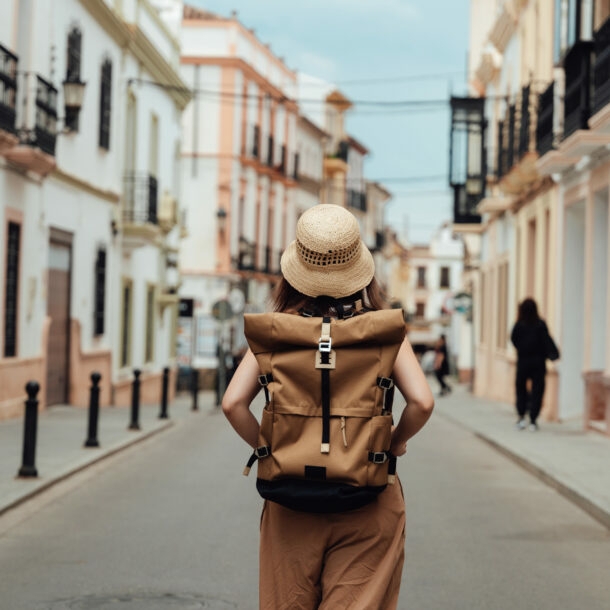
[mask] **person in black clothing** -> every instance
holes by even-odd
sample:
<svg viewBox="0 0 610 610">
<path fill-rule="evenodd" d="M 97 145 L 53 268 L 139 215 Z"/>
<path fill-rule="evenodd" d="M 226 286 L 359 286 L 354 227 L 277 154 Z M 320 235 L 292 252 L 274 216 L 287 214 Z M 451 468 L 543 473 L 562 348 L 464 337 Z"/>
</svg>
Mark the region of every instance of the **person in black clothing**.
<svg viewBox="0 0 610 610">
<path fill-rule="evenodd" d="M 440 385 L 440 397 L 451 392 L 451 388 L 444 379 L 445 376 L 449 374 L 449 365 L 446 339 L 445 335 L 440 335 L 435 348 L 435 354 L 434 369 L 435 375 Z"/>
<path fill-rule="evenodd" d="M 511 332 L 511 340 L 517 351 L 516 390 L 516 407 L 519 419 L 516 425 L 521 430 L 527 427 L 526 416 L 529 409 L 530 430 L 534 431 L 538 429 L 537 419 L 540 412 L 545 389 L 546 362 L 549 333 L 545 321 L 539 317 L 536 303 L 532 298 L 527 298 L 519 305 L 518 318 Z M 527 387 L 528 379 L 531 383 L 531 392 Z"/>
</svg>

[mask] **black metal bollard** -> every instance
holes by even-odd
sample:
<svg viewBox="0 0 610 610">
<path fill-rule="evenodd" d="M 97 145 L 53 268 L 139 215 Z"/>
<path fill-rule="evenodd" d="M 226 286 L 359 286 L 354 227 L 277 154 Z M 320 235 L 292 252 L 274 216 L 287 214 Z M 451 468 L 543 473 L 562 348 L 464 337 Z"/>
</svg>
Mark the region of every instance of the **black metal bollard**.
<svg viewBox="0 0 610 610">
<path fill-rule="evenodd" d="M 192 407 L 192 411 L 199 411 L 198 404 L 198 397 L 199 373 L 197 369 L 194 368 L 192 369 L 191 386 L 193 400 Z"/>
<path fill-rule="evenodd" d="M 92 382 L 90 390 L 90 395 L 88 419 L 88 436 L 84 444 L 85 447 L 99 447 L 97 436 L 99 413 L 99 399 L 100 389 L 99 385 L 101 378 L 101 374 L 97 372 L 93 372 L 90 377 Z"/>
<path fill-rule="evenodd" d="M 131 421 L 128 429 L 133 430 L 140 430 L 139 419 L 140 388 L 140 379 L 139 379 L 141 372 L 138 368 L 133 370 L 134 378 L 132 388 L 131 415 Z"/>
<path fill-rule="evenodd" d="M 24 437 L 23 446 L 23 456 L 22 463 L 17 476 L 24 477 L 37 477 L 38 475 L 35 465 L 36 438 L 37 436 L 38 402 L 37 396 L 40 386 L 36 381 L 31 381 L 26 384 L 26 391 L 29 397 L 25 402 Z"/>
<path fill-rule="evenodd" d="M 162 385 L 162 392 L 161 409 L 159 417 L 161 419 L 169 419 L 168 410 L 168 397 L 169 375 L 169 368 L 165 366 L 163 370 Z"/>
</svg>

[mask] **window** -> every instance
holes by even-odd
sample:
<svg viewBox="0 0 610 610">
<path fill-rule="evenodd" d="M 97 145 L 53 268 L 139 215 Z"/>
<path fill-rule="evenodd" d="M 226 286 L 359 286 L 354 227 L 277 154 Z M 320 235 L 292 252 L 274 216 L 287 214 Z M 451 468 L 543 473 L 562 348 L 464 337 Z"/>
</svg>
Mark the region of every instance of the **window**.
<svg viewBox="0 0 610 610">
<path fill-rule="evenodd" d="M 500 349 L 506 349 L 508 341 L 508 266 L 508 262 L 500 264 L 498 271 L 498 308 L 497 347 Z"/>
<path fill-rule="evenodd" d="M 105 60 L 101 69 L 100 98 L 100 113 L 99 136 L 99 146 L 109 151 L 110 139 L 111 98 L 112 65 L 110 60 Z"/>
<path fill-rule="evenodd" d="M 449 288 L 450 286 L 450 268 L 446 266 L 442 266 L 440 270 L 440 288 Z"/>
<path fill-rule="evenodd" d="M 419 302 L 417 303 L 416 304 L 416 310 L 415 315 L 417 318 L 421 318 L 425 317 L 425 303 L 423 302 Z"/>
<path fill-rule="evenodd" d="M 421 266 L 417 268 L 417 288 L 425 288 L 426 286 L 426 267 Z"/>
<path fill-rule="evenodd" d="M 145 362 L 154 362 L 154 332 L 155 318 L 154 314 L 155 292 L 155 285 L 148 285 L 146 295 L 146 323 L 145 346 Z"/>
<path fill-rule="evenodd" d="M 21 227 L 18 223 L 8 222 L 6 260 L 5 291 L 4 328 L 4 357 L 13 357 L 17 355 L 17 330 L 18 278 L 20 250 L 20 233 Z"/>
<path fill-rule="evenodd" d="M 131 280 L 123 279 L 122 298 L 121 327 L 121 338 L 120 367 L 127 367 L 131 362 L 131 321 L 132 299 L 132 284 Z"/>
<path fill-rule="evenodd" d="M 95 285 L 94 290 L 94 336 L 104 335 L 105 311 L 105 287 L 106 265 L 106 253 L 104 249 L 99 249 L 96 258 L 94 276 Z"/>
<path fill-rule="evenodd" d="M 67 43 L 66 76 L 66 81 L 71 82 L 80 82 L 81 68 L 81 49 L 82 35 L 79 28 L 75 27 L 69 32 Z M 80 109 L 66 106 L 65 111 L 65 124 L 75 131 L 78 131 L 79 125 L 79 117 Z"/>
</svg>

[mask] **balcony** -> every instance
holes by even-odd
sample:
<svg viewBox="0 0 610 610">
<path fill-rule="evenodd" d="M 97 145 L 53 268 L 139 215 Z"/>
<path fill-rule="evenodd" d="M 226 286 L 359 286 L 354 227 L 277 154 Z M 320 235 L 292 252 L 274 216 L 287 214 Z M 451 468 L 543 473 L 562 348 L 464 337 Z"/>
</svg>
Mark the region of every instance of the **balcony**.
<svg viewBox="0 0 610 610">
<path fill-rule="evenodd" d="M 524 86 L 513 102 L 508 106 L 505 120 L 498 122 L 497 153 L 497 166 L 496 175 L 501 191 L 498 197 L 503 198 L 502 193 L 512 195 L 518 194 L 531 185 L 539 176 L 535 166 L 538 155 L 536 149 L 536 133 L 534 127 L 536 123 L 538 98 L 531 84 Z M 497 195 L 491 199 L 498 199 Z M 494 205 L 494 210 L 498 208 Z"/>
<path fill-rule="evenodd" d="M 588 129 L 588 121 L 591 115 L 591 72 L 593 48 L 593 43 L 589 41 L 578 41 L 570 50 L 564 60 L 565 82 L 564 111 L 564 140 L 575 132 L 582 129 Z"/>
<path fill-rule="evenodd" d="M 367 201 L 366 194 L 353 189 L 348 189 L 346 193 L 346 199 L 347 207 L 365 212 L 366 212 L 367 208 Z"/>
<path fill-rule="evenodd" d="M 594 86 L 593 108 L 591 113 L 596 114 L 610 103 L 610 17 L 594 35 L 594 44 L 595 58 L 593 70 Z"/>
<path fill-rule="evenodd" d="M 590 129 L 600 132 L 610 132 L 610 17 L 594 35 L 594 43 L 595 57 L 593 71 L 594 88 L 592 116 L 589 122 Z"/>
<path fill-rule="evenodd" d="M 536 131 L 536 145 L 538 153 L 541 157 L 550 151 L 554 149 L 555 134 L 554 133 L 554 116 L 555 82 L 552 82 L 545 91 L 541 93 L 538 99 L 538 117 Z"/>
<path fill-rule="evenodd" d="M 17 87 L 17 74 L 18 58 L 2 45 L 0 45 L 0 153 L 13 147 L 19 142 L 16 136 L 16 109 Z"/>
<path fill-rule="evenodd" d="M 122 217 L 124 239 L 122 243 L 129 248 L 135 248 L 150 244 L 161 234 L 157 212 L 158 208 L 158 190 L 156 177 L 142 172 L 128 172 L 124 178 L 124 191 Z"/>
<path fill-rule="evenodd" d="M 10 149 L 5 156 L 14 165 L 24 170 L 36 172 L 41 175 L 45 175 L 54 168 L 56 163 L 54 158 L 57 133 L 57 89 L 39 75 L 32 73 L 23 73 L 22 87 L 16 86 L 16 108 L 22 114 L 16 119 L 17 129 L 21 144 Z"/>
<path fill-rule="evenodd" d="M 238 256 L 234 263 L 239 271 L 255 271 L 255 259 L 256 245 L 243 236 L 240 236 L 239 241 L 239 251 Z"/>
<path fill-rule="evenodd" d="M 477 206 L 484 196 L 486 189 L 486 161 L 485 134 L 487 126 L 485 115 L 485 98 L 463 98 L 451 97 L 451 124 L 450 157 L 449 161 L 450 175 L 449 182 L 454 192 L 454 223 L 459 225 L 474 224 L 481 224 L 481 217 L 477 210 Z"/>
</svg>

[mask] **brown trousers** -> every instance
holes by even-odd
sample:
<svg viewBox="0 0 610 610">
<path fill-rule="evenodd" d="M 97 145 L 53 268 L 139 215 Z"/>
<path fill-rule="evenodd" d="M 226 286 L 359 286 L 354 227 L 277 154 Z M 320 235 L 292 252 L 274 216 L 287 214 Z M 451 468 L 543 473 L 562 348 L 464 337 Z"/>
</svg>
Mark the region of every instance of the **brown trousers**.
<svg viewBox="0 0 610 610">
<path fill-rule="evenodd" d="M 396 478 L 396 483 L 387 487 L 375 502 L 354 511 L 336 514 L 315 514 L 296 512 L 272 502 L 265 502 L 261 521 L 259 610 L 394 610 L 397 606 L 404 556 L 405 526 L 405 506 L 400 483 Z"/>
</svg>

